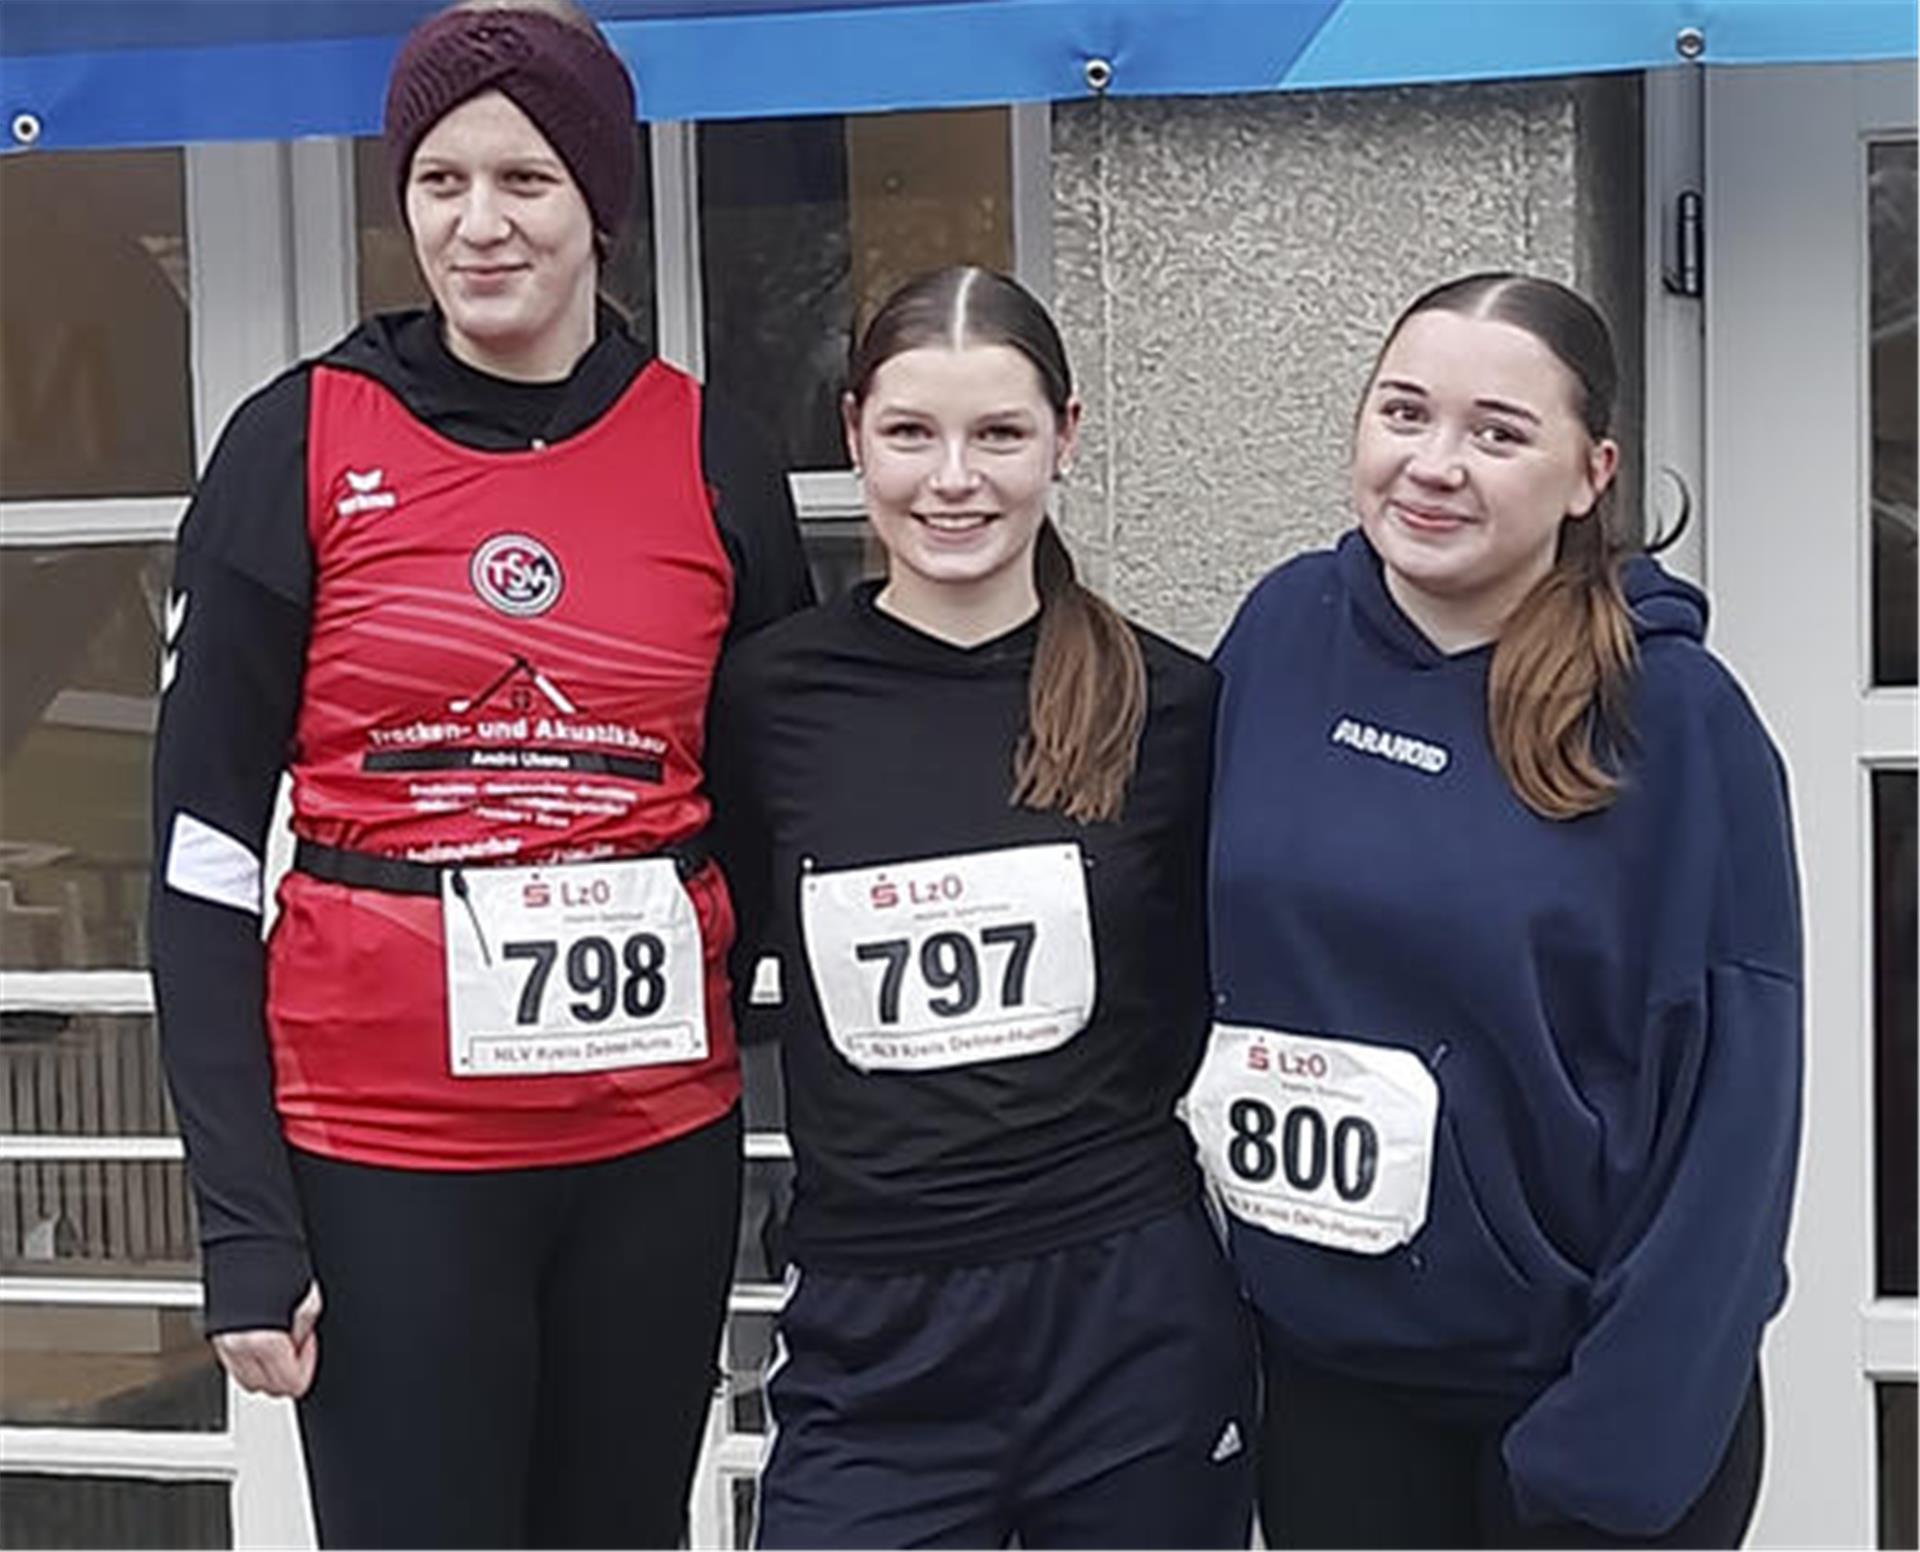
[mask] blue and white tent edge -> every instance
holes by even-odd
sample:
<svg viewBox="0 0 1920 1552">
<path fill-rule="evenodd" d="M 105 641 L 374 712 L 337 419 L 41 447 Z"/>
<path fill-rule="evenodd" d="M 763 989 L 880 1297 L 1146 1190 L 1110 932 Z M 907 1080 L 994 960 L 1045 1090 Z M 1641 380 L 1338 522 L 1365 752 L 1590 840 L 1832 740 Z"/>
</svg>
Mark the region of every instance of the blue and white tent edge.
<svg viewBox="0 0 1920 1552">
<path fill-rule="evenodd" d="M 1110 93 L 1128 96 L 1198 95 L 1566 75 L 1677 65 L 1677 37 L 1691 27 L 1705 40 L 1700 63 L 1733 65 L 1913 58 L 1917 12 L 1910 0 L 1186 0 L 865 0 L 832 4 L 786 0 L 672 5 L 653 0 L 589 0 L 639 82 L 642 117 L 657 120 L 782 116 L 1068 99 L 1089 95 L 1086 64 L 1097 58 L 1111 66 Z M 0 37 L 0 90 L 17 145 L 30 136 L 49 149 L 373 133 L 378 127 L 384 76 L 405 24 L 430 5 L 334 6 L 342 22 L 327 28 L 310 5 L 271 10 L 239 0 L 211 8 L 194 0 L 148 0 L 135 12 L 106 0 L 60 13 L 88 19 L 85 28 L 28 29 L 35 0 L 11 0 Z M 139 20 L 133 42 L 112 33 L 115 13 Z"/>
<path fill-rule="evenodd" d="M 1705 65 L 1824 63 L 1911 57 L 1916 53 L 1916 8 L 1886 0 L 1836 0 L 1805 5 L 1782 0 L 1697 0 L 1670 4 L 1647 0 L 1455 0 L 1441 5 L 1417 0 L 1344 0 L 1290 70 L 1285 86 L 1294 89 L 1563 75 L 1657 68 L 1691 59 L 1679 49 L 1683 32 L 1696 32 L 1701 50 L 1695 62 Z"/>
</svg>

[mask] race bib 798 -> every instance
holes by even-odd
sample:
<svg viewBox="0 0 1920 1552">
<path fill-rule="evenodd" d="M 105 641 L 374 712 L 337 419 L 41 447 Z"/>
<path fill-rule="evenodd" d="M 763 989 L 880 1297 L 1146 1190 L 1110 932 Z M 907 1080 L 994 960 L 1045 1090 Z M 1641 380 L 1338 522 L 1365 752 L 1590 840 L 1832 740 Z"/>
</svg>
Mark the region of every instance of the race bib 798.
<svg viewBox="0 0 1920 1552">
<path fill-rule="evenodd" d="M 702 943 L 696 913 L 670 858 L 653 858 L 542 867 L 448 869 L 443 877 L 442 903 L 448 999 L 449 1066 L 455 1077 L 521 1076 L 640 1067 L 704 1060 L 708 1053 Z"/>
</svg>

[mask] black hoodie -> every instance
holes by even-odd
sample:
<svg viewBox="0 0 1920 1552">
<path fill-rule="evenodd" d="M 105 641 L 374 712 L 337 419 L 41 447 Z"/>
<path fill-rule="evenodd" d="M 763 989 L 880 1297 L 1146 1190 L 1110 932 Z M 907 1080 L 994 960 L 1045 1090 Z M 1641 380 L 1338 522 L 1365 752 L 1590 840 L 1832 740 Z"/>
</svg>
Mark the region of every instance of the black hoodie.
<svg viewBox="0 0 1920 1552">
<path fill-rule="evenodd" d="M 1192 1149 L 1172 1110 L 1196 1063 L 1207 1022 L 1203 893 L 1206 795 L 1215 680 L 1210 668 L 1161 638 L 1137 630 L 1148 674 L 1148 710 L 1136 766 L 1118 819 L 1085 824 L 1011 802 L 1015 749 L 1026 722 L 1038 620 L 971 647 L 953 646 L 883 612 L 874 582 L 762 633 L 724 664 L 715 691 L 709 758 L 716 808 L 733 837 L 742 958 L 770 954 L 781 974 L 736 975 L 737 990 L 758 981 L 763 995 L 742 1011 L 741 1032 L 781 1038 L 797 1175 L 788 1246 L 796 1263 L 821 1272 L 871 1274 L 1031 1257 L 1135 1226 L 1195 1197 Z M 1074 851 L 1083 865 L 1095 974 L 1093 1003 L 1076 1035 L 1042 1049 L 990 1046 L 991 1006 L 1022 1003 L 1013 962 L 982 936 L 979 1005 L 964 1010 L 933 996 L 942 967 L 924 936 L 917 966 L 895 978 L 896 1006 L 931 1005 L 979 1058 L 928 1068 L 862 1064 L 831 1037 L 801 899 L 809 878 L 884 867 L 901 892 L 958 857 L 1033 847 Z M 980 907 L 972 892 L 951 911 L 900 911 L 962 926 Z M 864 992 L 886 984 L 871 959 L 857 969 Z M 1042 924 L 1035 967 L 1054 954 Z"/>
</svg>

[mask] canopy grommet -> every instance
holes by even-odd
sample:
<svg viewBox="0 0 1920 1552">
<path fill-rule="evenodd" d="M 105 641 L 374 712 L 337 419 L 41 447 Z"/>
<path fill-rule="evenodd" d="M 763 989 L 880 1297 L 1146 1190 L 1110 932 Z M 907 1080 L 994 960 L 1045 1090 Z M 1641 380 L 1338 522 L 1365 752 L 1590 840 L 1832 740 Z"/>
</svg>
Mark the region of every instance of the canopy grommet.
<svg viewBox="0 0 1920 1552">
<path fill-rule="evenodd" d="M 43 126 L 39 116 L 29 111 L 20 111 L 12 116 L 10 124 L 11 139 L 16 146 L 26 147 L 36 144 L 41 137 Z"/>
<path fill-rule="evenodd" d="M 1087 88 L 1095 94 L 1104 94 L 1110 86 L 1114 72 L 1110 60 L 1096 56 L 1086 60 L 1084 67 L 1084 77 Z"/>
<path fill-rule="evenodd" d="M 1675 50 L 1681 58 L 1690 62 L 1697 61 L 1703 57 L 1706 49 L 1706 37 L 1703 30 L 1695 26 L 1687 26 L 1678 30 L 1675 36 Z"/>
</svg>

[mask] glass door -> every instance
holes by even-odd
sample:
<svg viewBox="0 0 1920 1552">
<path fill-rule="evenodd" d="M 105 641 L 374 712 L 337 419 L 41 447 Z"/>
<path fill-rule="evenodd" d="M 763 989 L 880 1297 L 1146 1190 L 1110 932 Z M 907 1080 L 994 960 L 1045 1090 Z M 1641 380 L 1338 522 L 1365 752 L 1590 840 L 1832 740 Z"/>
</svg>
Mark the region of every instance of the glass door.
<svg viewBox="0 0 1920 1552">
<path fill-rule="evenodd" d="M 1804 1142 L 1791 1259 L 1792 1293 L 1766 1350 L 1771 1447 L 1756 1544 L 1915 1546 L 1915 596 L 1915 75 L 1912 63 L 1709 71 L 1706 88 L 1707 581 L 1716 606 L 1714 642 L 1749 686 L 1787 757 L 1794 789 L 1807 927 L 1807 1070 Z"/>
</svg>

